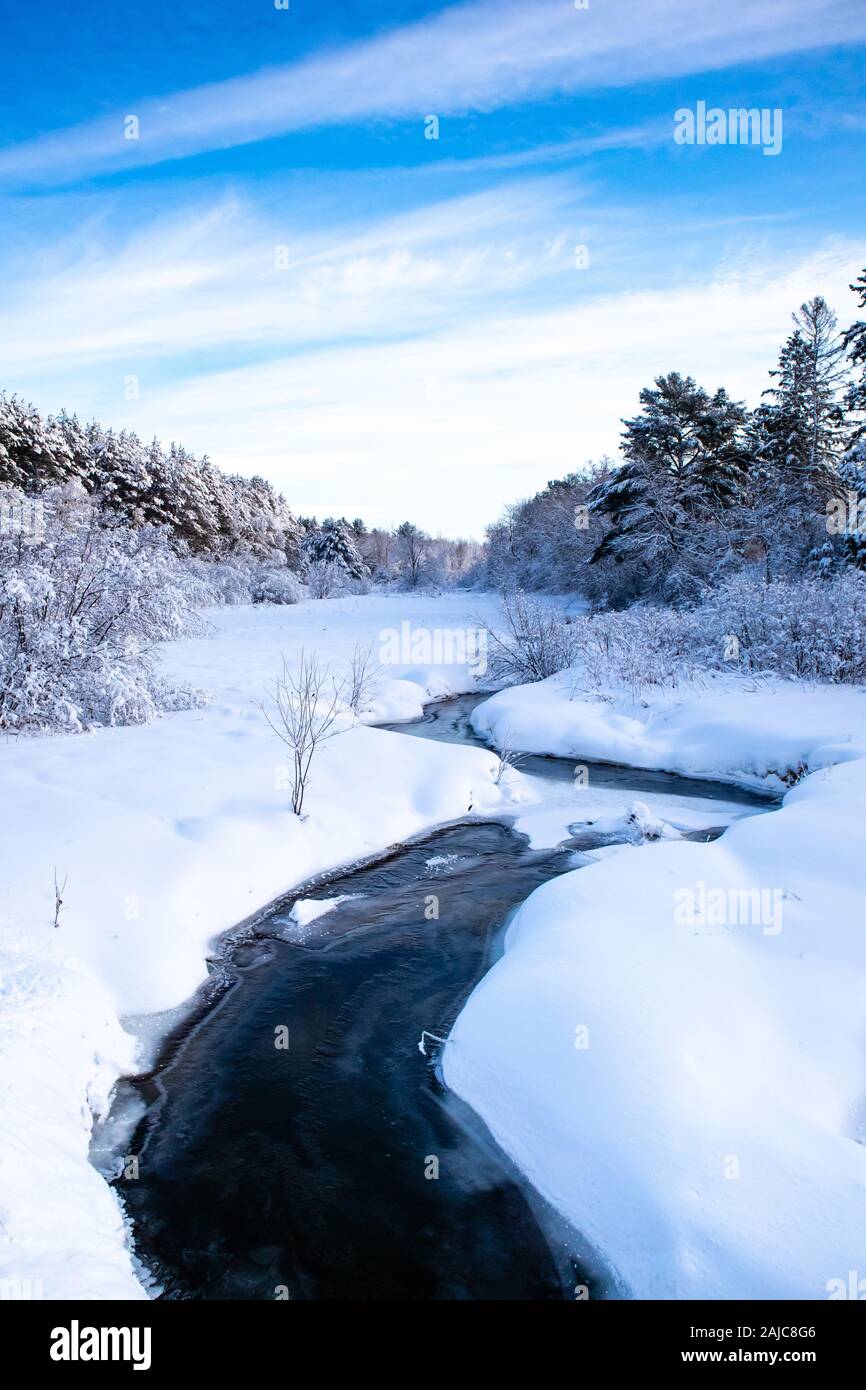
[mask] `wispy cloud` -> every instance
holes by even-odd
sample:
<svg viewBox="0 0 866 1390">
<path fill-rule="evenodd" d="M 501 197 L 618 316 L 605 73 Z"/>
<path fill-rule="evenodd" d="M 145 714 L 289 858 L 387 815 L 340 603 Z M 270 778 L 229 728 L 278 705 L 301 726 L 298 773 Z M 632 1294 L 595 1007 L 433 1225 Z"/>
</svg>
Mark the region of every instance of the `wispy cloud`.
<svg viewBox="0 0 866 1390">
<path fill-rule="evenodd" d="M 823 292 L 845 317 L 855 308 L 847 288 L 853 267 L 864 263 L 866 242 L 829 244 L 811 256 L 780 265 L 752 255 L 747 262 L 708 268 L 706 278 L 676 287 L 635 294 L 625 291 L 543 312 L 487 313 L 480 320 L 397 343 L 327 348 L 297 357 L 194 378 L 161 393 L 152 413 L 202 439 L 218 439 L 217 459 L 227 467 L 265 472 L 303 512 L 339 509 L 388 525 L 410 516 L 433 531 L 461 527 L 478 535 L 507 503 L 618 447 L 621 417 L 637 407 L 639 390 L 662 370 L 691 372 L 710 389 L 722 385 L 756 405 L 789 326 L 791 310 L 812 294 Z M 459 521 L 455 518 L 454 495 L 460 496 Z"/>
<path fill-rule="evenodd" d="M 578 136 L 570 139 L 505 151 L 496 154 L 455 159 L 443 159 L 414 167 L 421 172 L 431 174 L 458 173 L 475 175 L 572 162 L 597 154 L 628 149 L 648 150 L 654 147 L 670 146 L 672 123 L 669 117 L 647 121 L 637 125 Z"/>
<path fill-rule="evenodd" d="M 265 472 L 301 511 L 345 510 L 387 524 L 412 515 L 431 529 L 465 527 L 478 533 L 507 501 L 617 446 L 620 419 L 655 372 L 677 368 L 756 402 L 794 309 L 806 296 L 823 291 L 844 317 L 855 310 L 847 285 L 866 256 L 866 242 L 841 240 L 809 254 L 781 253 L 754 229 L 732 258 L 712 254 L 702 231 L 701 269 L 650 289 L 638 270 L 663 254 L 669 227 L 650 225 L 644 208 L 584 209 L 581 187 L 558 175 L 516 183 L 362 223 L 281 229 L 239 198 L 141 226 L 125 242 L 105 245 L 95 229 L 83 248 L 56 246 L 15 269 L 0 321 L 0 380 L 52 410 L 64 405 L 149 436 L 178 439 L 230 469 Z M 619 235 L 616 293 L 594 267 L 581 273 L 574 266 L 575 225 L 582 216 Z M 289 243 L 290 269 L 275 270 L 274 248 L 281 238 Z M 124 379 L 139 376 L 141 397 L 125 400 Z"/>
<path fill-rule="evenodd" d="M 724 4 L 696 5 L 693 0 L 596 0 L 584 11 L 563 0 L 486 0 L 445 10 L 421 22 L 295 63 L 153 99 L 130 93 L 130 109 L 0 151 L 0 179 L 64 183 L 88 174 L 135 168 L 309 128 L 364 121 L 377 116 L 403 119 L 498 109 L 506 105 L 582 89 L 617 87 L 664 77 L 707 71 L 771 56 L 866 38 L 866 9 L 860 0 L 734 0 Z M 132 113 L 140 120 L 140 139 L 125 140 L 123 119 Z"/>
<path fill-rule="evenodd" d="M 115 362 L 127 373 L 146 373 L 154 357 L 183 371 L 185 354 L 203 351 L 298 351 L 324 341 L 403 337 L 436 329 L 492 299 L 502 302 L 541 288 L 546 280 L 572 267 L 578 184 L 551 176 L 427 204 L 400 214 L 314 228 L 263 215 L 237 196 L 145 224 L 119 243 L 106 242 L 98 222 L 82 249 L 78 232 L 69 248 L 52 240 L 46 253 L 31 244 L 27 258 L 7 267 L 8 289 L 0 316 L 0 381 L 15 380 L 32 368 L 63 373 Z"/>
</svg>

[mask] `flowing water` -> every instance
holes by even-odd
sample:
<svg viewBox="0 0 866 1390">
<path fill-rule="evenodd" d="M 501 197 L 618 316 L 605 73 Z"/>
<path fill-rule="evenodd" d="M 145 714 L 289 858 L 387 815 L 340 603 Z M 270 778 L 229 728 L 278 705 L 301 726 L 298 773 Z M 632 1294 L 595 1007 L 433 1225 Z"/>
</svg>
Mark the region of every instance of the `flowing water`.
<svg viewBox="0 0 866 1390">
<path fill-rule="evenodd" d="M 292 899 L 271 910 L 220 968 L 218 996 L 166 1044 L 154 1072 L 126 1082 L 119 1106 L 138 1096 L 147 1110 L 125 1152 L 139 1155 L 138 1174 L 116 1180 L 134 1226 L 137 1251 L 170 1299 L 568 1299 L 581 1282 L 597 1294 L 608 1288 L 604 1266 L 531 1190 L 474 1114 L 440 1084 L 431 1040 L 418 1050 L 423 1029 L 444 1038 L 472 989 L 497 957 L 508 914 L 540 884 L 584 861 L 569 846 L 536 852 L 506 825 L 477 821 L 451 826 L 403 847 L 385 860 L 334 875 L 299 896 L 344 900 L 303 928 L 291 917 Z M 629 791 L 668 790 L 730 801 L 740 799 L 733 788 L 597 764 L 593 774 Z M 393 726 L 405 734 L 478 743 L 467 721 L 478 695 L 440 703 L 413 725 Z M 574 764 L 534 757 L 520 767 L 553 782 L 572 777 Z"/>
<path fill-rule="evenodd" d="M 701 801 L 717 801 L 766 809 L 775 800 L 762 791 L 656 770 L 637 769 L 627 765 L 582 759 L 580 763 L 588 768 L 590 784 L 597 789 L 619 790 L 626 794 L 669 794 L 694 798 Z M 385 724 L 380 727 L 396 732 L 450 743 L 463 743 L 482 748 L 489 746 L 475 732 L 471 723 L 471 715 L 476 706 L 493 692 L 475 693 L 452 698 L 427 707 L 422 718 L 411 722 Z M 519 754 L 519 772 L 554 783 L 573 783 L 576 759 L 530 754 Z"/>
</svg>

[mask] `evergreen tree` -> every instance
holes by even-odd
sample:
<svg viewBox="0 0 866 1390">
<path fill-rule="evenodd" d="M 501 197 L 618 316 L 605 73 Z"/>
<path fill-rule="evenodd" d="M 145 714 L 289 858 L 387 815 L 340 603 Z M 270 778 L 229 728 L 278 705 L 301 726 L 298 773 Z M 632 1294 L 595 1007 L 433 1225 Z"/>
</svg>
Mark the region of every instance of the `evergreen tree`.
<svg viewBox="0 0 866 1390">
<path fill-rule="evenodd" d="M 87 432 L 90 447 L 88 463 L 90 488 L 96 492 L 102 505 L 127 522 L 140 525 L 144 518 L 144 505 L 148 495 L 150 481 L 147 469 L 147 455 L 136 435 L 125 431 L 116 434 L 111 430 L 104 431 L 94 423 Z"/>
<path fill-rule="evenodd" d="M 741 433 L 747 414 L 742 404 L 731 400 L 721 387 L 712 397 L 691 378 L 672 373 L 655 379 L 655 388 L 641 390 L 642 413 L 624 422 L 622 441 L 623 464 L 596 486 L 590 496 L 590 509 L 606 518 L 610 526 L 591 558 L 591 564 L 606 559 L 639 561 L 650 589 L 674 596 L 692 589 L 710 570 L 725 542 L 722 532 L 725 515 L 742 496 L 747 462 Z"/>
<path fill-rule="evenodd" d="M 778 368 L 770 373 L 776 384 L 763 393 L 772 400 L 764 459 L 776 473 L 778 483 L 801 493 L 806 503 L 821 502 L 835 490 L 836 468 L 843 445 L 844 414 L 838 396 L 844 376 L 844 346 L 837 331 L 836 316 L 820 296 L 802 305 L 800 311 L 792 316 L 796 328 L 781 351 Z"/>
<path fill-rule="evenodd" d="M 167 453 L 155 438 L 147 447 L 130 431 L 107 430 L 94 421 L 83 428 L 75 416 L 41 417 L 34 407 L 0 393 L 0 485 L 34 493 L 74 478 L 95 499 L 106 523 L 168 528 L 177 546 L 208 558 L 237 553 L 299 570 L 301 528 L 284 501 L 263 478 L 227 477 L 205 458 L 198 459 L 174 443 Z"/>
<path fill-rule="evenodd" d="M 765 399 L 750 420 L 747 443 L 750 460 L 748 499 L 742 510 L 739 551 L 746 559 L 763 559 L 766 579 L 790 575 L 807 567 L 826 575 L 839 559 L 828 535 L 828 508 L 839 489 L 838 465 L 843 443 L 844 417 L 838 394 L 844 377 L 844 347 L 836 329 L 836 318 L 823 299 L 816 296 L 792 316 L 794 328 L 780 352 L 778 365 L 770 374 L 773 383 L 764 393 Z"/>
<path fill-rule="evenodd" d="M 64 481 L 74 474 L 74 463 L 64 431 L 57 422 L 50 419 L 44 422 L 34 407 L 23 402 L 15 395 L 8 397 L 4 394 L 0 396 L 0 484 L 32 492 L 40 491 L 51 484 Z"/>
<path fill-rule="evenodd" d="M 843 540 L 847 562 L 866 571 L 866 321 L 858 320 L 843 333 L 842 342 L 854 371 L 845 396 L 847 413 L 847 450 L 839 469 L 840 495 L 838 500 L 845 522 Z M 850 287 L 859 298 L 859 307 L 866 308 L 866 268 Z"/>
<path fill-rule="evenodd" d="M 304 553 L 308 564 L 335 565 L 353 579 L 359 580 L 367 576 L 368 572 L 359 552 L 350 527 L 344 519 L 326 518 L 320 527 L 309 531 L 304 540 Z"/>
<path fill-rule="evenodd" d="M 843 334 L 842 341 L 855 372 L 846 394 L 846 406 L 849 413 L 849 454 L 854 449 L 857 459 L 866 463 L 866 321 L 860 320 L 850 326 Z M 861 308 L 866 308 L 866 268 L 850 288 L 858 296 Z"/>
</svg>

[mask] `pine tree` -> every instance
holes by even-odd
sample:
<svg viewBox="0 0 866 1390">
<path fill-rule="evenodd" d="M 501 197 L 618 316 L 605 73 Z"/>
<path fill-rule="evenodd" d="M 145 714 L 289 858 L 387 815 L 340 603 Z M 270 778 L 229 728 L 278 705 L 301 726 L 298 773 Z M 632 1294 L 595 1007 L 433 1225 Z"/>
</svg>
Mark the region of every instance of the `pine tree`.
<svg viewBox="0 0 866 1390">
<path fill-rule="evenodd" d="M 858 320 L 842 334 L 842 344 L 856 373 L 846 393 L 846 407 L 849 414 L 849 450 L 857 450 L 856 457 L 866 462 L 866 321 Z M 866 308 L 866 268 L 850 287 L 859 299 L 861 308 Z"/>
<path fill-rule="evenodd" d="M 764 392 L 765 399 L 750 419 L 747 442 L 750 464 L 748 500 L 742 510 L 739 552 L 749 558 L 763 558 L 766 579 L 796 573 L 805 566 L 827 574 L 835 563 L 833 543 L 828 537 L 828 508 L 840 489 L 838 468 L 844 439 L 844 414 L 838 397 L 844 377 L 844 348 L 836 328 L 836 317 L 821 297 L 814 297 L 792 315 L 794 329 L 781 350 L 777 367 L 769 373 L 773 384 Z"/>
<path fill-rule="evenodd" d="M 350 527 L 344 519 L 326 518 L 321 526 L 308 532 L 304 541 L 304 553 L 308 564 L 334 564 L 352 579 L 358 580 L 367 576 L 368 572 L 359 552 Z"/>
<path fill-rule="evenodd" d="M 54 483 L 64 481 L 74 474 L 74 462 L 64 433 L 58 422 L 49 418 L 44 422 L 38 411 L 15 396 L 0 395 L 0 485 L 15 487 L 30 492 L 37 492 Z"/>
<path fill-rule="evenodd" d="M 655 379 L 655 388 L 641 390 L 642 413 L 624 422 L 622 444 L 623 464 L 594 488 L 589 503 L 591 510 L 606 517 L 610 527 L 591 557 L 591 564 L 606 558 L 640 561 L 651 588 L 664 588 L 674 594 L 692 587 L 693 581 L 712 567 L 714 553 L 725 544 L 719 537 L 726 512 L 740 499 L 745 481 L 746 458 L 741 431 L 748 414 L 742 404 L 731 400 L 721 387 L 712 397 L 691 378 L 672 373 Z"/>
<path fill-rule="evenodd" d="M 137 437 L 131 432 L 122 431 L 117 434 L 111 430 L 103 431 L 98 425 L 92 425 L 88 431 L 90 447 L 89 469 L 91 486 L 103 505 L 125 521 L 140 525 L 144 518 L 143 508 L 149 492 L 149 478 L 146 453 Z"/>
<path fill-rule="evenodd" d="M 844 510 L 846 522 L 843 538 L 847 561 L 860 569 L 866 570 L 866 321 L 857 320 L 842 334 L 842 342 L 854 371 L 845 396 L 847 415 L 847 450 L 838 471 L 841 488 L 840 501 Z M 866 268 L 850 287 L 859 298 L 859 307 L 866 308 Z"/>
<path fill-rule="evenodd" d="M 838 333 L 836 315 L 819 295 L 807 302 L 792 317 L 796 328 L 781 351 L 778 368 L 770 373 L 776 384 L 766 391 L 776 413 L 769 432 L 772 448 L 767 460 L 777 467 L 781 481 L 792 481 L 813 497 L 821 499 L 831 494 L 835 486 L 835 474 L 843 443 L 844 415 L 839 399 L 839 392 L 845 376 L 843 342 Z"/>
</svg>

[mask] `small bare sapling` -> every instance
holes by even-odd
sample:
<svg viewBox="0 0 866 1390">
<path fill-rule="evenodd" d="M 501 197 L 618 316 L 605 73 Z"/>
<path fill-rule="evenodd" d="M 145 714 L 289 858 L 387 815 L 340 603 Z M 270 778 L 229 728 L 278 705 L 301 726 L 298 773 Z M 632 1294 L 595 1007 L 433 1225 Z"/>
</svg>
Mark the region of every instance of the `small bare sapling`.
<svg viewBox="0 0 866 1390">
<path fill-rule="evenodd" d="M 313 757 L 318 747 L 339 732 L 336 721 L 341 709 L 343 688 L 330 677 L 329 668 L 320 666 L 315 655 L 307 656 L 302 648 L 297 672 L 290 669 L 284 657 L 280 676 L 275 683 L 271 701 L 258 705 L 273 732 L 285 743 L 292 753 L 292 765 L 289 771 L 293 813 L 301 817 Z"/>
</svg>

